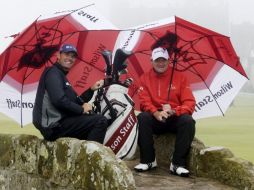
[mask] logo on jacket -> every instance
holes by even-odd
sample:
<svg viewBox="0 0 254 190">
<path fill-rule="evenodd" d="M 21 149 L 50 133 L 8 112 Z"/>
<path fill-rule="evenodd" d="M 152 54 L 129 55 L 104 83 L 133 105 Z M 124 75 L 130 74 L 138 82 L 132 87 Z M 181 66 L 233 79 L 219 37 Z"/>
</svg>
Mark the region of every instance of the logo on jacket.
<svg viewBox="0 0 254 190">
<path fill-rule="evenodd" d="M 142 87 L 143 86 L 139 87 L 138 92 L 143 91 L 145 89 Z"/>
<path fill-rule="evenodd" d="M 174 89 L 175 90 L 176 89 L 176 85 L 175 87 L 172 83 L 171 86 L 172 91 Z"/>
<path fill-rule="evenodd" d="M 66 86 L 70 86 L 72 85 L 68 82 L 66 82 Z"/>
</svg>

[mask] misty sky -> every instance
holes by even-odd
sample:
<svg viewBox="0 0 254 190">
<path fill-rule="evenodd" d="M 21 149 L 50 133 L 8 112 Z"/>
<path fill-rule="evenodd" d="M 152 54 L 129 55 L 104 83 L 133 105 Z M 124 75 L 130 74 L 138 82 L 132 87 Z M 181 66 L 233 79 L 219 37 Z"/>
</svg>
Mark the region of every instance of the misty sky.
<svg viewBox="0 0 254 190">
<path fill-rule="evenodd" d="M 45 0 L 1 0 L 0 5 L 1 9 L 0 14 L 1 17 L 0 22 L 1 26 L 0 37 L 0 53 L 11 40 L 5 37 L 19 32 L 22 30 L 39 16 L 59 11 L 79 8 L 91 3 L 95 3 L 96 7 L 103 15 L 114 23 L 118 28 L 126 28 L 167 17 L 175 15 L 204 26 L 224 34 L 229 35 L 228 25 L 231 23 L 249 22 L 254 23 L 253 9 L 254 5 L 254 1 L 250 0 L 188 0 L 126 0 Z M 222 22 L 227 16 L 228 16 L 227 22 Z"/>
</svg>

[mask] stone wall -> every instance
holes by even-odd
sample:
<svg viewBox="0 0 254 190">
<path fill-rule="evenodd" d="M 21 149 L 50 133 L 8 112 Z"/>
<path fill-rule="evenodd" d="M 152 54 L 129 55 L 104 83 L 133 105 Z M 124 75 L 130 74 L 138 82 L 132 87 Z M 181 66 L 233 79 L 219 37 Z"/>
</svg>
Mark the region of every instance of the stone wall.
<svg viewBox="0 0 254 190">
<path fill-rule="evenodd" d="M 254 190 L 254 167 L 252 163 L 243 159 L 235 157 L 232 152 L 228 149 L 223 147 L 206 147 L 202 142 L 195 138 L 192 145 L 188 160 L 188 166 L 192 174 L 198 177 L 204 177 L 214 179 L 219 181 L 224 184 L 229 185 L 238 189 L 247 190 Z M 165 135 L 155 136 L 155 142 L 156 156 L 159 166 L 169 167 L 170 159 L 174 150 L 174 146 L 175 136 L 171 134 L 167 134 Z"/>
<path fill-rule="evenodd" d="M 135 189 L 135 183 L 134 178 L 130 170 L 123 161 L 117 159 L 111 150 L 95 142 L 82 141 L 69 138 L 65 138 L 59 139 L 55 142 L 48 142 L 31 135 L 4 135 L 0 134 L 0 189 L 11 190 L 38 190 L 72 190 L 70 189 L 99 190 L 130 190 Z"/>
<path fill-rule="evenodd" d="M 56 142 L 48 142 L 31 135 L 0 135 L 0 189 L 9 190 L 68 190 L 74 189 L 95 190 L 130 190 L 135 189 L 135 182 L 131 171 L 124 162 L 116 158 L 113 152 L 109 149 L 97 143 L 67 138 L 58 139 Z M 238 189 L 247 190 L 254 190 L 254 167 L 251 162 L 235 157 L 229 149 L 221 147 L 207 147 L 197 139 L 194 139 L 188 160 L 188 166 L 191 172 L 194 176 L 214 179 Z M 157 161 L 160 167 L 169 167 L 170 160 L 174 147 L 175 136 L 171 134 L 165 134 L 167 135 L 155 136 L 155 144 Z"/>
</svg>

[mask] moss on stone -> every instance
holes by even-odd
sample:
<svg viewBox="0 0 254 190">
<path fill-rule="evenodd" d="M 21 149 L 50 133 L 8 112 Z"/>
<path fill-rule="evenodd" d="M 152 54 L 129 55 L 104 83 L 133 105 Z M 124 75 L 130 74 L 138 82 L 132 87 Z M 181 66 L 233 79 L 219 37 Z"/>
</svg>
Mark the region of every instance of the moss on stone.
<svg viewBox="0 0 254 190">
<path fill-rule="evenodd" d="M 11 187 L 21 187 L 21 189 L 39 188 L 40 189 L 88 189 L 99 190 L 103 189 L 130 190 L 135 189 L 135 182 L 131 171 L 124 163 L 116 158 L 111 149 L 108 148 L 96 142 L 82 141 L 76 139 L 66 138 L 59 139 L 55 142 L 50 142 L 27 135 L 5 136 L 0 139 L 0 151 L 2 154 L 0 157 L 0 163 L 6 162 L 5 165 L 8 170 L 8 176 L 0 174 L 5 180 L 1 187 Z M 6 161 L 13 157 L 13 167 L 11 167 L 11 163 Z M 10 182 L 12 185 L 8 186 Z"/>
<path fill-rule="evenodd" d="M 27 172 L 28 173 L 34 173 L 34 174 L 38 173 L 37 168 L 37 146 L 40 140 L 39 141 L 38 137 L 30 135 L 18 135 L 14 138 L 15 158 L 15 166 L 18 170 Z"/>
<path fill-rule="evenodd" d="M 8 167 L 12 165 L 14 163 L 15 155 L 14 149 L 12 141 L 12 136 L 10 135 L 4 135 L 0 134 L 0 163 L 0 167 Z"/>
<path fill-rule="evenodd" d="M 54 149 L 54 143 L 52 142 L 48 142 L 44 140 L 42 141 L 41 141 L 40 145 L 38 148 L 38 174 L 45 178 L 49 178 L 52 176 L 53 172 L 53 167 L 54 153 L 53 155 Z"/>
<path fill-rule="evenodd" d="M 222 147 L 220 148 L 213 147 L 213 148 L 203 150 L 200 155 L 198 161 L 199 159 L 198 166 L 198 173 L 197 171 L 198 176 L 206 177 L 215 179 L 222 182 L 222 183 L 236 187 L 239 189 L 254 189 L 254 175 L 250 171 L 254 171 L 253 164 L 249 162 L 239 158 L 234 157 L 230 150 Z"/>
</svg>

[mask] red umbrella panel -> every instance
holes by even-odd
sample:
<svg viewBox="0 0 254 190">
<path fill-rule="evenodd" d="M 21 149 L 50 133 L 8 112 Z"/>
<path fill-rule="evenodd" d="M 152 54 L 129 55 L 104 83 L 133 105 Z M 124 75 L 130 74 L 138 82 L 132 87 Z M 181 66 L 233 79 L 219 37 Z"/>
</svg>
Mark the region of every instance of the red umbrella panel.
<svg viewBox="0 0 254 190">
<path fill-rule="evenodd" d="M 139 85 L 140 87 L 139 78 L 143 73 L 148 71 L 152 67 L 150 59 L 151 57 L 151 50 L 156 47 L 163 47 L 168 50 L 170 57 L 170 62 L 174 64 L 174 72 L 184 72 L 190 83 L 197 103 L 193 118 L 201 118 L 219 115 L 223 115 L 226 110 L 236 95 L 247 80 L 247 76 L 231 43 L 230 38 L 226 36 L 187 21 L 178 17 L 169 18 L 146 24 L 134 28 L 128 31 L 122 31 L 118 38 L 116 46 L 132 52 L 132 56 L 128 60 L 128 75 L 134 79 L 134 83 L 130 91 L 130 95 L 132 95 L 136 103 L 136 109 L 139 109 L 139 104 L 137 96 Z"/>
<path fill-rule="evenodd" d="M 32 119 L 32 109 L 39 79 L 41 74 L 45 68 L 52 65 L 56 60 L 56 53 L 63 43 L 69 43 L 75 45 L 77 48 L 79 56 L 73 70 L 68 76 L 75 89 L 80 93 L 95 81 L 104 77 L 104 63 L 99 53 L 102 49 L 113 49 L 115 40 L 119 31 L 117 31 L 115 26 L 108 21 L 95 10 L 94 6 L 89 6 L 73 11 L 69 11 L 55 14 L 50 16 L 40 18 L 35 21 L 16 37 L 10 45 L 0 56 L 0 89 L 1 93 L 0 104 L 1 104 L 0 111 L 23 125 L 31 123 Z"/>
</svg>

